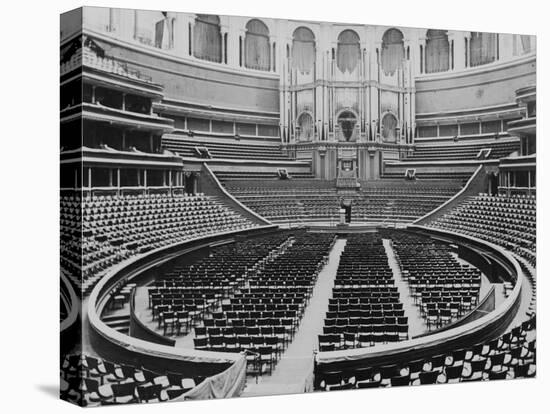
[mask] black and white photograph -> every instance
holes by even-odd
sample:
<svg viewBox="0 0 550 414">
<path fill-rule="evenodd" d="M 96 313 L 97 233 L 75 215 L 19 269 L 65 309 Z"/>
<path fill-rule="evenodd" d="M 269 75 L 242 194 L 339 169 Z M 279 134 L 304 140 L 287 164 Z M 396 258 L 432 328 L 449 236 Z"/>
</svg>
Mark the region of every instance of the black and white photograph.
<svg viewBox="0 0 550 414">
<path fill-rule="evenodd" d="M 536 305 L 536 230 L 537 40 L 536 35 L 303 20 L 201 13 L 83 6 L 60 15 L 60 208 L 60 398 L 83 407 L 309 393 L 535 378 L 537 374 Z"/>
</svg>

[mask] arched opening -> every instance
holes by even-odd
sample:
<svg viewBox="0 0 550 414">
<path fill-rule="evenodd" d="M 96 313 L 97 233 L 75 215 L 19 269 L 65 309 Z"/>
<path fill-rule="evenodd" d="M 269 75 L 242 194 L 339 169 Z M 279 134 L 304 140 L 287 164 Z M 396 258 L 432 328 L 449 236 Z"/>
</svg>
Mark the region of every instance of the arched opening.
<svg viewBox="0 0 550 414">
<path fill-rule="evenodd" d="M 386 113 L 382 119 L 382 136 L 384 141 L 389 142 L 396 142 L 397 134 L 396 127 L 397 129 L 397 118 L 391 113 Z"/>
<path fill-rule="evenodd" d="M 357 66 L 360 59 L 360 39 L 356 32 L 352 30 L 343 30 L 338 37 L 337 56 L 337 67 L 343 72 L 349 71 L 350 73 L 354 71 Z"/>
<path fill-rule="evenodd" d="M 308 141 L 313 138 L 314 130 L 313 119 L 310 113 L 304 112 L 299 116 L 298 121 L 298 139 L 301 141 Z"/>
<path fill-rule="evenodd" d="M 220 28 L 220 20 L 218 16 L 212 15 L 198 14 L 195 20 L 193 35 L 193 54 L 196 58 L 208 61 L 220 63 L 222 62 L 222 38 Z"/>
<path fill-rule="evenodd" d="M 340 127 L 343 137 L 346 141 L 350 141 L 353 136 L 353 134 L 357 121 L 356 115 L 350 111 L 344 111 L 339 115 L 338 119 L 338 123 Z"/>
<path fill-rule="evenodd" d="M 293 68 L 297 69 L 304 74 L 308 74 L 313 68 L 315 61 L 315 37 L 312 31 L 305 27 L 299 27 L 293 33 L 292 56 L 292 62 Z"/>
<path fill-rule="evenodd" d="M 493 62 L 497 59 L 497 34 L 493 33 L 473 32 L 471 34 L 469 52 L 470 50 L 470 66 L 477 66 L 487 64 Z"/>
<path fill-rule="evenodd" d="M 434 73 L 448 71 L 449 69 L 449 57 L 450 51 L 447 31 L 443 30 L 435 30 L 431 29 L 427 31 L 426 38 L 426 46 L 425 50 L 426 62 L 425 66 L 426 70 L 426 73 Z"/>
<path fill-rule="evenodd" d="M 245 67 L 251 69 L 266 71 L 270 71 L 270 54 L 269 33 L 269 29 L 262 21 L 255 19 L 248 21 L 246 26 L 245 45 Z"/>
<path fill-rule="evenodd" d="M 404 43 L 404 37 L 401 31 L 397 29 L 389 29 L 384 34 L 382 40 L 381 63 L 383 72 L 388 75 L 392 75 L 398 69 L 402 68 L 405 54 Z"/>
</svg>

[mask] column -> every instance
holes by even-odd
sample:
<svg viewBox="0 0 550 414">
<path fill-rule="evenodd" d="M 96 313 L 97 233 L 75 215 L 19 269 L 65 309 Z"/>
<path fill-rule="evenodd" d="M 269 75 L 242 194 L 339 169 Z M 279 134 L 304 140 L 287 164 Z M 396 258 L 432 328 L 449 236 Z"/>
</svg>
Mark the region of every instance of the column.
<svg viewBox="0 0 550 414">
<path fill-rule="evenodd" d="M 461 70 L 465 68 L 465 56 L 466 50 L 465 45 L 467 32 L 449 31 L 448 36 L 449 42 L 453 44 L 453 55 L 454 65 L 453 70 Z"/>
<path fill-rule="evenodd" d="M 276 70 L 276 37 L 270 35 L 269 39 L 270 59 L 270 66 L 269 71 L 271 72 L 275 72 Z"/>
<path fill-rule="evenodd" d="M 221 41 L 222 45 L 221 50 L 222 51 L 221 56 L 221 63 L 225 65 L 227 58 L 226 53 L 227 55 L 225 37 L 228 32 L 228 31 L 227 27 L 223 26 L 222 26 L 220 30 L 221 34 Z M 229 37 L 228 40 L 229 42 Z"/>
</svg>

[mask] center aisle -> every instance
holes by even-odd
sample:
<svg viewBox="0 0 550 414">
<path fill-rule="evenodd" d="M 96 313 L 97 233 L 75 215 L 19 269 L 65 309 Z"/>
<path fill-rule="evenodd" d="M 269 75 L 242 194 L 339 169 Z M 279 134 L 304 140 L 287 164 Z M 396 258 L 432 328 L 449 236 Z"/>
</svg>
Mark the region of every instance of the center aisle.
<svg viewBox="0 0 550 414">
<path fill-rule="evenodd" d="M 332 292 L 341 254 L 346 244 L 346 239 L 337 239 L 329 255 L 329 260 L 319 274 L 311 299 L 302 319 L 298 330 L 292 342 L 282 356 L 271 375 L 264 375 L 258 378 L 257 385 L 254 379 L 249 378 L 246 387 L 241 396 L 246 397 L 253 396 L 287 394 L 307 392 L 312 390 L 313 358 L 313 350 L 318 347 L 317 337 L 322 334 L 325 316 L 328 309 L 328 302 Z"/>
</svg>

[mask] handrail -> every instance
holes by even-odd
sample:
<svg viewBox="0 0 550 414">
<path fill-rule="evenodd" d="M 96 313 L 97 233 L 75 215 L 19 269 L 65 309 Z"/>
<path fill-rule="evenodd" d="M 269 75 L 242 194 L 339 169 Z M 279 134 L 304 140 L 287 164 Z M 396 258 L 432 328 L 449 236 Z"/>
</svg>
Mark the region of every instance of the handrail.
<svg viewBox="0 0 550 414">
<path fill-rule="evenodd" d="M 316 356 L 316 370 L 323 365 L 332 368 L 331 364 L 339 364 L 354 363 L 354 364 L 379 362 L 388 363 L 402 360 L 410 360 L 412 355 L 416 359 L 420 354 L 441 353 L 444 345 L 452 346 L 459 343 L 462 348 L 465 342 L 493 337 L 502 331 L 502 325 L 510 322 L 517 312 L 518 303 L 521 299 L 521 294 L 526 278 L 518 262 L 511 254 L 501 247 L 479 239 L 457 233 L 433 229 L 421 226 L 413 225 L 409 229 L 415 229 L 451 237 L 455 240 L 460 239 L 484 246 L 489 250 L 505 259 L 515 271 L 516 283 L 510 295 L 495 310 L 476 320 L 465 325 L 453 328 L 447 331 L 428 336 L 391 344 L 378 346 L 371 349 L 363 348 L 348 350 L 324 352 L 318 352 Z"/>
<path fill-rule="evenodd" d="M 136 288 L 134 287 L 131 292 L 130 299 L 130 336 L 135 338 L 139 338 L 139 337 L 135 335 L 135 329 L 136 325 L 140 330 L 144 331 L 146 335 L 140 335 L 143 336 L 148 336 L 148 339 L 140 338 L 145 340 L 162 345 L 175 346 L 176 341 L 172 339 L 159 334 L 151 329 L 145 325 L 135 313 L 135 300 Z"/>
<path fill-rule="evenodd" d="M 217 189 L 221 191 L 224 195 L 232 200 L 236 204 L 245 211 L 250 214 L 261 222 L 268 225 L 274 225 L 270 221 L 261 216 L 243 204 L 236 198 L 232 195 L 223 187 L 218 179 L 205 161 L 203 165 L 210 177 L 214 182 L 217 187 Z"/>
<path fill-rule="evenodd" d="M 455 195 L 433 210 L 429 212 L 423 216 L 413 221 L 413 224 L 417 224 L 443 209 L 452 203 L 468 190 L 471 184 L 478 175 L 483 169 L 483 165 L 479 165 L 475 172 L 471 175 L 469 179 L 462 189 L 458 191 Z"/>
</svg>

